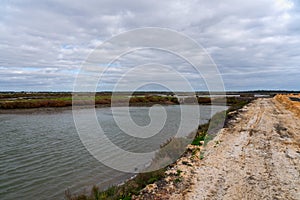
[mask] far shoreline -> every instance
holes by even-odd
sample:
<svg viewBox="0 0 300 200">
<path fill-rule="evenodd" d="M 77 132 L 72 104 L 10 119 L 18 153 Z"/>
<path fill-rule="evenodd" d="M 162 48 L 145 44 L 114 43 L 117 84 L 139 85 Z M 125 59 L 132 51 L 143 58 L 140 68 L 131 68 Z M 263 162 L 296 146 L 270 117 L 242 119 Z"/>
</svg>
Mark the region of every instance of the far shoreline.
<svg viewBox="0 0 300 200">
<path fill-rule="evenodd" d="M 93 107 L 90 105 L 85 105 L 87 106 L 73 106 L 53 107 L 48 107 L 28 108 L 20 108 L 4 109 L 0 109 L 0 114 L 27 114 L 46 113 L 56 113 L 60 112 L 69 111 L 73 110 L 74 108 L 75 107 L 75 109 L 90 109 Z M 133 103 L 135 104 L 130 104 L 129 107 L 150 107 L 157 104 L 165 106 L 179 105 L 181 104 L 169 103 Z M 96 104 L 94 108 L 96 109 L 101 108 L 105 108 L 112 107 L 111 104 Z M 114 108 L 115 107 L 127 107 L 127 105 L 123 104 L 115 104 Z M 197 104 L 192 104 L 195 105 Z"/>
<path fill-rule="evenodd" d="M 224 98 L 219 97 L 215 98 L 203 97 L 198 97 L 198 102 L 190 101 L 191 98 L 187 97 L 187 101 L 181 102 L 180 103 L 176 97 L 169 97 L 150 96 L 146 97 L 134 97 L 126 102 L 127 101 L 122 101 L 115 103 L 113 103 L 113 107 L 128 107 L 150 107 L 156 105 L 168 106 L 177 105 L 184 105 L 219 106 L 230 106 L 241 100 L 251 99 L 256 97 L 226 97 L 226 101 L 224 101 Z M 0 108 L 0 114 L 35 114 L 46 113 L 50 114 L 53 113 L 57 113 L 66 111 L 70 111 L 74 109 L 78 109 L 105 108 L 112 107 L 112 103 L 99 103 L 91 104 L 91 102 L 83 103 L 78 105 L 72 105 L 72 102 L 68 102 L 68 104 L 59 106 L 41 106 L 37 107 L 17 108 L 13 107 L 13 108 Z M 148 101 L 149 98 L 156 98 L 151 100 L 153 101 Z M 138 99 L 138 101 L 135 100 Z M 14 102 L 17 103 L 19 102 Z"/>
</svg>

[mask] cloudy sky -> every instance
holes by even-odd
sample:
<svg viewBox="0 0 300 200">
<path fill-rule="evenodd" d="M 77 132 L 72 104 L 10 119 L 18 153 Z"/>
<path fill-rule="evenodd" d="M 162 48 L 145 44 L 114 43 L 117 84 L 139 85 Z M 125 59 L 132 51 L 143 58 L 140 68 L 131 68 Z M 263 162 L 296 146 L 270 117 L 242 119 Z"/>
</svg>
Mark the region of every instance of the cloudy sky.
<svg viewBox="0 0 300 200">
<path fill-rule="evenodd" d="M 286 89 L 287 90 L 300 90 L 300 22 L 300 3 L 296 0 L 254 0 L 248 1 L 232 0 L 222 1 L 212 0 L 208 1 L 204 0 L 179 1 L 175 0 L 153 1 L 123 0 L 125 1 L 103 0 L 82 1 L 78 0 L 1 0 L 0 8 L 0 91 L 72 91 L 75 79 L 81 68 L 89 58 L 94 49 L 114 36 L 133 29 L 148 27 L 159 27 L 174 30 L 191 38 L 204 47 L 216 64 L 221 75 L 226 90 Z M 155 80 L 162 72 L 168 75 L 168 69 L 162 66 L 169 65 L 185 75 L 195 90 L 206 90 L 205 80 L 201 80 L 193 69 L 177 57 L 161 51 L 145 50 L 136 51 L 114 63 L 106 76 L 108 81 L 98 86 L 98 90 L 111 90 L 118 77 L 134 65 L 128 65 L 128 60 L 135 60 L 137 64 L 146 66 L 148 70 L 135 70 L 131 77 L 136 80 L 151 77 Z M 164 81 L 169 81 L 176 85 L 176 76 L 172 79 L 174 72 Z M 115 75 L 117 70 L 120 75 Z M 161 72 L 158 66 L 162 67 Z M 100 68 L 102 63 L 98 63 Z"/>
</svg>

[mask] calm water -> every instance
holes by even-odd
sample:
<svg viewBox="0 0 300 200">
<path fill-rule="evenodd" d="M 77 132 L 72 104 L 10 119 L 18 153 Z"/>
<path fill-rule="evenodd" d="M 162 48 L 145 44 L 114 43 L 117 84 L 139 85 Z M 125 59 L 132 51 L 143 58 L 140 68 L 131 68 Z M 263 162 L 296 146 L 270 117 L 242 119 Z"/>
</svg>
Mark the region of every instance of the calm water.
<svg viewBox="0 0 300 200">
<path fill-rule="evenodd" d="M 73 193 L 82 192 L 89 189 L 92 185 L 96 184 L 105 186 L 123 181 L 131 175 L 120 172 L 109 168 L 102 164 L 89 154 L 81 142 L 76 130 L 71 109 L 70 110 L 53 113 L 17 114 L 0 114 L 0 200 L 23 199 L 64 199 L 64 193 L 67 188 Z M 133 146 L 135 150 L 146 151 L 163 143 L 177 131 L 180 118 L 180 111 L 179 106 L 166 106 L 165 108 L 168 115 L 167 121 L 159 137 L 154 137 L 149 141 L 144 144 L 144 140 L 134 140 L 130 139 L 118 128 L 114 122 L 110 108 L 101 108 L 96 110 L 98 120 L 112 142 L 125 149 L 130 150 Z M 133 119 L 137 124 L 145 126 L 150 123 L 149 112 L 149 108 L 145 107 L 131 107 L 130 112 Z M 211 112 L 210 106 L 200 106 L 201 116 L 198 123 L 205 123 L 213 113 L 224 110 L 224 107 L 214 107 Z M 199 109 L 196 105 L 194 109 Z"/>
</svg>

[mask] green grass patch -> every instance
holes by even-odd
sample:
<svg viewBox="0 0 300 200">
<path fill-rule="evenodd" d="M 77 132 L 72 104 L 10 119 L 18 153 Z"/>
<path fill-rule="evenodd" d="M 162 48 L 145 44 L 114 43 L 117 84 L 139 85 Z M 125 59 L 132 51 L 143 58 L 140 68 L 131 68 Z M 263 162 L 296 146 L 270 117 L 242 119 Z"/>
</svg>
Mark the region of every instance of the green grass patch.
<svg viewBox="0 0 300 200">
<path fill-rule="evenodd" d="M 192 142 L 191 144 L 193 145 L 197 145 L 201 146 L 201 143 L 200 143 L 202 140 L 203 142 L 206 136 L 206 132 L 200 131 L 198 131 L 196 136 L 195 137 L 195 138 Z"/>
</svg>

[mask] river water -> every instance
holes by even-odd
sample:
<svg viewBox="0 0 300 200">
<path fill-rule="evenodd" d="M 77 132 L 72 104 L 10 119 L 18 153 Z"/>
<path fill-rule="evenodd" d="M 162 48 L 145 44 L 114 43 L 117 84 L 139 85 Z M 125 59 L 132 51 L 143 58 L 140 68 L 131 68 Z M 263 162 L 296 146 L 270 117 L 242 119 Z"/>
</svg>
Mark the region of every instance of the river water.
<svg viewBox="0 0 300 200">
<path fill-rule="evenodd" d="M 89 153 L 82 143 L 76 130 L 71 109 L 57 112 L 41 112 L 30 114 L 0 114 L 0 200 L 23 199 L 64 199 L 64 193 L 67 189 L 73 193 L 88 191 L 90 187 L 96 184 L 104 187 L 108 185 L 119 183 L 125 180 L 132 175 L 112 169 L 102 164 Z M 96 109 L 97 118 L 101 126 L 112 142 L 125 149 L 129 149 L 133 145 L 135 150 L 146 151 L 146 146 L 153 147 L 157 147 L 165 142 L 177 131 L 180 118 L 180 110 L 178 105 L 164 107 L 168 115 L 165 125 L 161 132 L 161 136 L 153 139 L 144 144 L 142 139 L 142 141 L 129 140 L 127 136 L 116 125 L 112 116 L 111 108 L 102 108 Z M 142 126 L 145 126 L 150 123 L 149 112 L 149 107 L 130 107 L 130 114 L 135 123 Z M 213 107 L 209 106 L 194 106 L 194 109 L 200 109 L 200 115 L 199 124 L 204 124 L 215 113 L 225 109 L 224 107 L 218 106 Z M 109 152 L 110 148 L 105 150 Z"/>
</svg>

